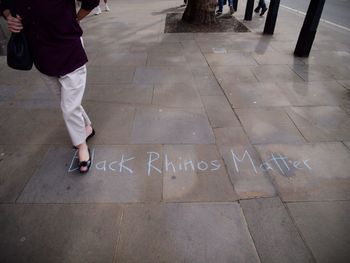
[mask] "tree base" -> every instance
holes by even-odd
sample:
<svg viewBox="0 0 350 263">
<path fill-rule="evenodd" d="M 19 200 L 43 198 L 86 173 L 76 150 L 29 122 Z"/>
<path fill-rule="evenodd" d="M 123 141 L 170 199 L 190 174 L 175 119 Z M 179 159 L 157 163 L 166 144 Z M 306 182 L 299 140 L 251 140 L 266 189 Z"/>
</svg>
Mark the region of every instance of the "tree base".
<svg viewBox="0 0 350 263">
<path fill-rule="evenodd" d="M 187 6 L 183 15 L 182 20 L 188 23 L 193 24 L 209 25 L 216 24 L 217 22 L 215 15 L 215 11 L 217 2 L 216 0 L 189 0 Z"/>
</svg>

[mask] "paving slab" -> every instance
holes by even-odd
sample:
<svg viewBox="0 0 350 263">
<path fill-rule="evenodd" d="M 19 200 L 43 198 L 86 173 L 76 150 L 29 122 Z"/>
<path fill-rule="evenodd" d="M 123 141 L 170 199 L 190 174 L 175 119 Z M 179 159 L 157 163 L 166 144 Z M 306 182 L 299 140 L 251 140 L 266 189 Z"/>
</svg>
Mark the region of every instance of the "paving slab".
<svg viewBox="0 0 350 263">
<path fill-rule="evenodd" d="M 334 78 L 331 72 L 331 67 L 324 65 L 317 65 L 319 64 L 311 65 L 305 65 L 295 64 L 290 66 L 292 70 L 296 73 L 304 80 L 308 82 L 309 81 L 315 81 L 330 80 L 334 80 Z"/>
<path fill-rule="evenodd" d="M 295 124 L 306 139 L 311 142 L 326 141 L 333 141 L 350 140 L 350 119 L 348 114 L 339 107 L 335 106 L 321 106 L 319 107 L 294 107 L 287 109 L 288 114 L 292 119 Z"/>
<path fill-rule="evenodd" d="M 267 172 L 263 165 L 259 155 L 253 147 L 249 145 L 222 146 L 220 150 L 225 162 L 229 174 L 234 186 L 235 191 L 239 195 L 240 199 L 247 199 L 261 197 L 271 197 L 276 195 L 276 191 L 270 178 L 269 177 Z"/>
<path fill-rule="evenodd" d="M 251 234 L 260 257 L 261 262 L 272 263 L 284 262 L 285 263 L 304 262 L 306 263 L 315 262 L 310 252 L 299 234 L 297 229 L 289 215 L 285 207 L 279 198 L 259 198 L 261 199 L 241 200 L 240 203 L 242 208 Z"/>
<path fill-rule="evenodd" d="M 252 108 L 250 109 L 237 109 L 235 110 L 252 144 L 284 143 L 301 143 L 305 141 L 302 136 L 293 123 L 289 118 L 285 111 L 281 109 L 265 109 L 261 108 L 257 109 Z"/>
<path fill-rule="evenodd" d="M 0 106 L 7 103 L 12 100 L 15 96 L 22 88 L 20 85 L 7 84 L 0 84 Z"/>
<path fill-rule="evenodd" d="M 98 102 L 88 102 L 84 108 L 89 116 L 96 131 L 96 136 L 94 136 L 90 143 L 107 145 L 114 144 L 126 144 L 130 143 L 131 137 L 130 138 L 133 127 L 133 124 L 135 112 L 135 107 L 131 105 L 123 105 L 112 102 L 106 102 L 102 104 Z"/>
<path fill-rule="evenodd" d="M 237 38 L 236 38 L 232 40 L 232 44 L 227 47 L 229 53 L 234 52 L 240 51 L 241 52 L 251 52 L 262 53 L 274 51 L 270 45 L 269 46 L 270 39 L 265 36 L 261 35 L 258 38 L 254 39 L 250 38 L 246 35 L 245 37 Z"/>
<path fill-rule="evenodd" d="M 288 83 L 278 83 L 277 85 L 283 90 L 284 94 L 288 99 L 293 106 L 322 106 L 341 105 L 343 104 L 348 92 L 347 90 L 335 81 L 315 81 L 311 82 L 298 83 L 296 82 Z"/>
<path fill-rule="evenodd" d="M 0 160 L 1 164 L 0 169 L 0 203 L 14 203 L 35 171 L 38 167 L 44 156 L 48 148 L 46 145 L 36 146 L 38 145 L 0 145 Z"/>
<path fill-rule="evenodd" d="M 312 50 L 308 58 L 304 59 L 304 63 L 307 64 L 311 64 L 326 65 L 330 66 L 332 65 L 339 66 L 344 65 L 348 66 L 348 65 L 350 58 L 350 53 L 345 51 L 322 50 L 321 50 Z"/>
<path fill-rule="evenodd" d="M 198 39 L 198 36 L 196 39 L 196 37 L 198 34 L 195 35 L 197 45 L 198 45 L 202 53 L 217 53 L 219 50 L 224 53 L 229 53 L 227 52 L 230 46 L 231 44 L 232 46 L 232 41 L 229 39 L 220 39 L 212 40 L 208 41 L 208 39 Z"/>
<path fill-rule="evenodd" d="M 194 41 L 194 33 L 164 33 L 164 34 L 159 37 L 161 37 L 161 41 L 162 43 L 167 42 L 173 42 L 188 41 Z"/>
<path fill-rule="evenodd" d="M 212 68 L 215 75 L 217 79 L 220 83 L 228 85 L 246 83 L 255 83 L 258 81 L 257 79 L 252 72 L 250 66 L 213 66 Z"/>
<path fill-rule="evenodd" d="M 224 95 L 223 92 L 210 67 L 206 66 L 207 67 L 192 67 L 191 69 L 196 87 L 201 96 L 207 96 Z"/>
<path fill-rule="evenodd" d="M 350 150 L 350 141 L 345 141 L 347 142 L 343 142 Z"/>
<path fill-rule="evenodd" d="M 350 161 L 350 151 L 341 143 L 332 142 L 328 143 L 323 143 L 292 145 L 281 144 L 279 145 L 262 145 L 256 147 L 264 163 L 265 168 L 272 177 L 275 185 L 281 198 L 285 201 L 310 201 L 333 200 L 349 200 L 350 196 L 349 188 L 350 186 Z"/>
<path fill-rule="evenodd" d="M 192 39 L 188 39 L 186 40 L 180 40 L 180 42 L 183 47 L 183 52 L 186 54 L 200 54 L 201 52 L 201 51 L 196 41 Z"/>
<path fill-rule="evenodd" d="M 269 47 L 270 47 L 274 50 L 276 50 L 280 52 L 286 52 L 291 54 L 294 50 L 296 46 L 297 40 L 298 39 L 295 39 L 291 41 L 283 41 L 276 39 L 275 40 L 271 40 L 269 43 Z M 315 46 L 314 44 L 313 49 L 315 49 L 316 44 Z"/>
<path fill-rule="evenodd" d="M 249 53 L 235 52 L 234 53 L 220 54 L 210 53 L 204 54 L 210 66 L 253 66 L 257 65 L 256 61 L 254 59 Z"/>
<path fill-rule="evenodd" d="M 114 84 L 106 85 L 92 84 L 87 86 L 86 91 L 84 95 L 84 99 L 87 100 L 103 102 L 115 102 L 127 104 L 151 104 L 153 95 L 153 85 L 149 84 L 129 84 L 118 83 Z"/>
<path fill-rule="evenodd" d="M 225 93 L 234 109 L 239 108 L 274 107 L 278 107 L 289 106 L 291 105 L 286 95 L 284 90 L 275 83 L 263 83 L 254 82 L 250 83 L 223 83 L 220 85 L 224 88 Z"/>
<path fill-rule="evenodd" d="M 186 67 L 167 67 L 137 67 L 135 73 L 133 82 L 135 83 L 150 84 L 154 84 L 159 83 L 157 84 L 178 83 L 176 82 L 184 83 L 182 82 L 191 83 L 193 80 L 192 75 Z"/>
<path fill-rule="evenodd" d="M 186 61 L 188 66 L 192 68 L 200 67 L 204 67 L 208 66 L 208 64 L 204 55 L 203 54 L 194 52 L 192 53 L 191 54 L 190 52 L 185 55 Z"/>
<path fill-rule="evenodd" d="M 250 143 L 248 137 L 242 128 L 243 127 L 226 127 L 222 128 L 215 128 L 214 131 L 215 137 L 215 141 L 219 148 L 219 149 L 224 146 L 227 146 L 242 145 L 242 146 L 251 144 Z"/>
<path fill-rule="evenodd" d="M 135 67 L 133 66 L 120 66 L 116 67 L 116 66 L 112 67 L 104 66 L 94 66 L 90 65 L 87 69 L 87 85 L 98 84 L 107 84 L 113 85 L 116 83 L 131 83 L 133 79 L 133 77 L 135 73 Z"/>
<path fill-rule="evenodd" d="M 253 57 L 257 62 L 260 65 L 283 65 L 292 64 L 294 65 L 299 64 L 303 64 L 303 62 L 299 59 L 295 57 L 294 57 L 292 53 L 288 54 L 276 51 L 264 51 L 266 52 L 253 53 Z"/>
<path fill-rule="evenodd" d="M 20 71 L 12 69 L 7 66 L 0 71 L 0 74 L 1 84 L 20 85 L 24 87 L 31 86 L 41 86 L 44 84 L 39 72 L 35 69 L 34 68 L 30 71 Z"/>
<path fill-rule="evenodd" d="M 228 128 L 214 129 L 217 144 L 220 152 L 223 158 L 235 190 L 241 199 L 261 197 L 271 197 L 276 195 L 276 191 L 265 169 L 261 169 L 261 159 L 256 151 L 249 142 L 248 138 L 241 127 L 232 127 Z"/>
<path fill-rule="evenodd" d="M 149 143 L 158 144 L 210 144 L 214 143 L 214 138 L 212 129 L 205 114 L 200 111 L 194 111 L 183 109 L 173 109 L 158 107 L 143 107 L 137 109 L 133 129 L 131 136 L 131 142 L 137 144 Z"/>
<path fill-rule="evenodd" d="M 183 52 L 183 45 L 179 42 L 168 42 L 164 41 L 166 42 L 160 42 L 156 44 L 151 46 L 149 50 L 151 52 L 170 53 L 168 54 L 173 53 L 178 54 L 182 52 Z"/>
<path fill-rule="evenodd" d="M 47 100 L 45 101 L 52 100 L 57 100 L 57 98 L 54 92 L 48 88 L 45 84 L 40 85 L 42 86 L 33 85 L 29 86 L 24 85 L 20 86 L 20 90 L 18 90 L 13 98 L 13 99 L 18 100 Z M 57 101 L 52 103 L 57 105 Z M 16 87 L 11 87 L 14 88 Z"/>
<path fill-rule="evenodd" d="M 350 90 L 350 80 L 339 80 L 338 83 L 339 83 L 345 88 L 348 90 Z"/>
<path fill-rule="evenodd" d="M 89 174 L 81 175 L 78 171 L 78 158 L 75 151 L 68 148 L 58 147 L 52 147 L 44 159 L 41 166 L 33 176 L 29 182 L 18 200 L 21 203 L 108 203 L 112 202 L 125 203 L 153 201 L 160 201 L 162 197 L 162 183 L 163 179 L 160 172 L 156 169 L 161 169 L 162 165 L 162 147 L 153 145 L 145 146 L 121 146 L 99 146 L 91 147 L 91 154 L 93 163 Z"/>
<path fill-rule="evenodd" d="M 152 52 L 148 54 L 148 56 L 147 65 L 152 66 L 177 66 L 181 67 L 186 65 L 186 59 L 184 55 L 175 53 L 161 53 L 158 51 L 156 52 Z"/>
<path fill-rule="evenodd" d="M 121 238 L 117 248 L 116 261 L 125 262 L 229 262 L 260 262 L 245 222 L 241 209 L 237 203 L 222 203 L 218 204 L 212 203 L 204 203 L 200 204 L 172 204 L 140 205 L 130 205 L 125 208 L 121 230 Z"/>
<path fill-rule="evenodd" d="M 117 230 L 116 226 L 120 223 L 121 209 L 115 205 L 90 205 L 0 205 L 0 234 L 2 238 L 0 242 L 0 261 L 21 263 L 28 262 L 50 262 L 54 263 L 63 262 L 71 263 L 84 262 L 112 262 L 114 255 L 117 238 Z"/>
<path fill-rule="evenodd" d="M 165 159 L 163 163 L 164 178 L 163 185 L 163 197 L 166 202 L 213 202 L 234 201 L 238 199 L 237 195 L 234 191 L 223 162 L 217 150 L 215 145 L 166 145 L 164 148 Z"/>
<path fill-rule="evenodd" d="M 118 52 L 105 52 L 107 51 L 101 52 L 100 50 L 96 56 L 96 57 L 90 64 L 90 65 L 95 66 L 112 67 L 117 66 L 145 66 L 147 62 L 148 56 L 149 55 L 145 52 L 136 52 L 130 53 L 132 52 L 126 53 L 127 52 L 122 53 Z"/>
<path fill-rule="evenodd" d="M 333 78 L 337 80 L 348 80 L 349 78 L 349 76 L 350 66 L 346 65 L 332 65 L 330 71 L 332 75 Z"/>
<path fill-rule="evenodd" d="M 288 82 L 300 82 L 304 80 L 296 74 L 289 66 L 285 65 L 260 65 L 256 67 L 253 67 L 251 69 L 253 73 L 260 82 L 283 82 L 281 83 Z"/>
<path fill-rule="evenodd" d="M 304 239 L 307 243 L 318 263 L 334 262 L 345 263 L 349 261 L 350 255 L 350 238 L 348 234 L 350 230 L 349 216 L 350 212 L 350 201 L 343 201 L 341 202 L 310 202 L 286 203 L 297 226 L 300 230 Z"/>
<path fill-rule="evenodd" d="M 214 128 L 223 127 L 240 126 L 240 124 L 227 99 L 225 96 L 202 96 L 202 100 L 204 104 L 205 109 L 212 127 Z"/>
<path fill-rule="evenodd" d="M 155 84 L 154 89 L 153 104 L 166 107 L 187 108 L 203 108 L 203 103 L 202 105 L 201 99 L 193 84 L 194 83 L 170 83 L 166 84 Z"/>
<path fill-rule="evenodd" d="M 62 118 L 62 115 L 56 103 L 52 101 L 26 101 L 25 103 L 19 102 L 10 103 L 6 108 L 8 109 L 1 110 L 0 117 L 0 129 L 1 131 L 0 144 L 33 144 L 31 145 L 40 144 L 64 144 L 69 143 L 69 137 Z"/>
</svg>

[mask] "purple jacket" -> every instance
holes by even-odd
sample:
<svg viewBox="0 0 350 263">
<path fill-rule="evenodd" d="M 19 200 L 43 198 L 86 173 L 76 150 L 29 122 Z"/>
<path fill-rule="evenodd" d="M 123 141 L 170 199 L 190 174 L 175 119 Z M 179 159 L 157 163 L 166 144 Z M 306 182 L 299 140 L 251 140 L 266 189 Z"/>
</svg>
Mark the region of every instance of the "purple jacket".
<svg viewBox="0 0 350 263">
<path fill-rule="evenodd" d="M 22 17 L 23 29 L 29 43 L 29 46 L 33 56 L 34 63 L 38 70 L 43 73 L 50 76 L 61 76 L 71 72 L 85 64 L 88 60 L 80 39 L 82 35 L 82 30 L 76 19 L 75 0 L 13 0 L 15 5 L 17 13 Z M 80 0 L 82 9 L 91 10 L 99 4 L 99 0 Z M 9 8 L 4 0 L 0 6 L 0 12 Z"/>
</svg>

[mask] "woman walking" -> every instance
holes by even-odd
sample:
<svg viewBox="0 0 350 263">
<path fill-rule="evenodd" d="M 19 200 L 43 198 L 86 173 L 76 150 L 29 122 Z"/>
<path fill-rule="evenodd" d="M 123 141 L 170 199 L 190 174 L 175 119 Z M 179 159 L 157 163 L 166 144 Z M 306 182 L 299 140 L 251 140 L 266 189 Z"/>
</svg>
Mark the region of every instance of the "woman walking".
<svg viewBox="0 0 350 263">
<path fill-rule="evenodd" d="M 0 1 L 0 11 L 6 19 L 10 31 L 16 33 L 23 31 L 28 41 L 29 46 L 36 68 L 41 72 L 46 85 L 53 89 L 60 99 L 63 116 L 66 126 L 73 144 L 78 150 L 80 172 L 85 173 L 89 171 L 91 164 L 90 152 L 85 141 L 95 134 L 89 119 L 81 104 L 85 88 L 86 78 L 86 68 L 87 58 L 81 38 L 83 32 L 78 22 L 89 14 L 98 4 L 100 0 L 80 0 L 82 6 L 76 14 L 75 0 L 33 0 L 29 1 L 11 0 L 16 10 L 16 14 L 13 17 L 9 9 L 8 1 Z"/>
</svg>

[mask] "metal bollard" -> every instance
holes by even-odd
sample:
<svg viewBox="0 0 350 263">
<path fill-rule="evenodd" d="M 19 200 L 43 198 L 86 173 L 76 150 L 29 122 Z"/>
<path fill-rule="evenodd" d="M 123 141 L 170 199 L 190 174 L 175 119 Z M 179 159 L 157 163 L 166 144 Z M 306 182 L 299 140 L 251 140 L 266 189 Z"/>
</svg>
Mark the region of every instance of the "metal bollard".
<svg viewBox="0 0 350 263">
<path fill-rule="evenodd" d="M 280 0 L 271 0 L 270 3 L 268 10 L 268 11 L 264 28 L 264 34 L 268 34 L 272 35 L 274 32 L 275 27 L 278 14 L 279 7 L 280 3 Z"/>
<path fill-rule="evenodd" d="M 311 0 L 305 19 L 301 30 L 299 36 L 297 44 L 294 53 L 295 56 L 300 57 L 308 57 L 312 47 L 313 43 L 317 30 L 318 25 L 321 17 L 325 1 L 326 0 Z"/>
<path fill-rule="evenodd" d="M 254 6 L 254 0 L 247 0 L 247 3 L 245 13 L 244 20 L 251 21 L 252 19 L 253 12 Z"/>
</svg>

